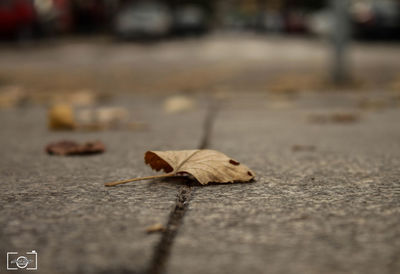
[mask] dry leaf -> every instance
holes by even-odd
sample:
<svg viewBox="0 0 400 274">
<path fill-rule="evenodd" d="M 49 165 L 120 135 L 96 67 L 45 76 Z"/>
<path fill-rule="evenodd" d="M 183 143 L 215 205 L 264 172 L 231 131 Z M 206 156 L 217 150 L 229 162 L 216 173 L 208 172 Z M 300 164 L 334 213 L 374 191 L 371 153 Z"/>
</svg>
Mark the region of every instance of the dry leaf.
<svg viewBox="0 0 400 274">
<path fill-rule="evenodd" d="M 302 91 L 317 90 L 324 86 L 323 79 L 324 78 L 322 75 L 310 74 L 309 73 L 305 74 L 304 73 L 300 74 L 285 74 L 271 80 L 271 83 L 267 86 L 268 90 L 274 93 L 278 93 L 282 94 L 291 95 Z"/>
<path fill-rule="evenodd" d="M 159 223 L 157 223 L 155 224 L 150 226 L 146 228 L 146 231 L 148 234 L 158 232 L 162 232 L 166 230 L 166 229 L 163 224 Z"/>
<path fill-rule="evenodd" d="M 51 107 L 48 113 L 48 116 L 49 128 L 53 130 L 71 130 L 75 128 L 76 126 L 72 107 L 70 105 L 66 104 L 58 104 Z"/>
<path fill-rule="evenodd" d="M 147 125 L 145 123 L 135 122 L 129 122 L 129 111 L 122 107 L 103 107 L 91 109 L 81 109 L 76 110 L 69 104 L 57 104 L 50 108 L 48 115 L 48 120 L 49 128 L 53 130 L 82 130 L 97 131 L 111 129 L 128 129 L 133 130 L 146 129 Z"/>
<path fill-rule="evenodd" d="M 377 99 L 363 98 L 365 99 L 361 99 L 358 103 L 358 108 L 366 110 L 381 110 L 387 107 L 388 105 L 388 104 L 385 100 L 381 99 Z"/>
<path fill-rule="evenodd" d="M 149 179 L 169 177 L 186 174 L 192 175 L 200 184 L 205 185 L 211 182 L 219 183 L 240 182 L 247 182 L 254 179 L 254 173 L 246 166 L 220 152 L 213 150 L 183 150 L 179 151 L 147 151 L 145 154 L 145 163 L 150 165 L 154 170 L 158 171 L 162 170 L 168 174 L 143 177 L 108 183 L 104 184 L 107 186 L 113 186 L 130 182 Z"/>
<path fill-rule="evenodd" d="M 128 123 L 129 117 L 129 111 L 122 107 L 102 107 L 94 109 L 83 109 L 76 112 L 77 122 L 82 125 L 94 125 L 92 124 L 100 125 L 104 128 L 108 128 L 117 127 Z"/>
<path fill-rule="evenodd" d="M 186 96 L 178 95 L 170 97 L 164 102 L 164 108 L 165 112 L 170 113 L 175 113 L 184 112 L 190 110 L 194 108 L 195 104 L 194 100 Z"/>
<path fill-rule="evenodd" d="M 11 108 L 19 105 L 26 100 L 27 96 L 25 91 L 24 91 L 22 87 L 18 86 L 9 86 L 1 88 L 0 93 L 0 108 Z"/>
<path fill-rule="evenodd" d="M 54 143 L 47 145 L 46 150 L 47 153 L 51 155 L 89 155 L 103 153 L 105 150 L 105 146 L 102 142 L 98 141 L 91 142 L 87 142 L 83 144 L 80 144 L 76 142 L 72 141 L 59 141 L 61 142 Z"/>
<path fill-rule="evenodd" d="M 292 151 L 296 152 L 301 151 L 315 151 L 316 149 L 317 148 L 313 145 L 293 145 L 292 147 Z"/>
<path fill-rule="evenodd" d="M 314 114 L 309 116 L 309 121 L 313 123 L 321 124 L 332 123 L 341 123 L 346 124 L 358 122 L 360 119 L 359 115 L 352 113 L 334 113 L 332 114 Z"/>
</svg>

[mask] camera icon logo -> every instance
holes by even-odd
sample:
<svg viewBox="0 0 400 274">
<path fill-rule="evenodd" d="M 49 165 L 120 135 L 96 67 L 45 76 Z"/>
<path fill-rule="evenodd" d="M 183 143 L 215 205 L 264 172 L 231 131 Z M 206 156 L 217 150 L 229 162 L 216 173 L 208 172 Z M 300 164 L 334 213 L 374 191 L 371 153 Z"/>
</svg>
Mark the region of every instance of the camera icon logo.
<svg viewBox="0 0 400 274">
<path fill-rule="evenodd" d="M 30 251 L 32 252 L 27 252 L 23 255 L 19 255 L 19 253 L 17 252 L 7 252 L 7 270 L 16 270 L 20 269 L 31 270 L 37 270 L 37 252 L 34 250 Z"/>
</svg>

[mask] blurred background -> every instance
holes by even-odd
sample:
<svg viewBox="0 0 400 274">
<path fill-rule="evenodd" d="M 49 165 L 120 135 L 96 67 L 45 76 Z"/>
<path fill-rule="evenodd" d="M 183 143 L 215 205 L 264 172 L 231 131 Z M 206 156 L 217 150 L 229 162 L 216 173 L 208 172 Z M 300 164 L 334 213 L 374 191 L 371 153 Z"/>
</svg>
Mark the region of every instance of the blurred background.
<svg viewBox="0 0 400 274">
<path fill-rule="evenodd" d="M 219 92 L 223 91 L 258 92 L 284 92 L 338 90 L 400 90 L 400 0 L 392 0 L 187 0 L 144 1 L 136 0 L 0 0 L 0 88 L 8 92 L 10 88 L 41 94 L 69 92 L 83 90 L 104 94 L 143 92 Z"/>
<path fill-rule="evenodd" d="M 1 127 L 0 190 L 0 256 L 5 256 L 8 251 L 38 250 L 40 273 L 80 273 L 145 273 L 147 260 L 156 271 L 148 273 L 163 273 L 162 264 L 169 261 L 183 271 L 168 270 L 172 273 L 232 273 L 238 273 L 245 267 L 252 272 L 294 273 L 395 273 L 400 267 L 399 215 L 400 89 L 400 0 L 39 0 L 0 0 L 0 123 Z M 195 198 L 190 198 L 192 187 L 184 187 L 185 181 L 156 181 L 108 191 L 102 186 L 105 182 L 149 175 L 153 172 L 143 164 L 143 152 L 150 150 L 194 149 L 199 147 L 218 149 L 251 167 L 257 175 L 259 183 L 194 189 Z M 104 153 L 101 157 L 52 157 L 47 155 L 84 155 Z M 143 236 L 152 232 L 162 233 L 163 237 Z M 173 241 L 180 226 L 179 236 L 181 240 Z M 187 208 L 187 216 L 184 228 L 182 220 Z M 213 271 L 201 271 L 204 266 Z"/>
</svg>

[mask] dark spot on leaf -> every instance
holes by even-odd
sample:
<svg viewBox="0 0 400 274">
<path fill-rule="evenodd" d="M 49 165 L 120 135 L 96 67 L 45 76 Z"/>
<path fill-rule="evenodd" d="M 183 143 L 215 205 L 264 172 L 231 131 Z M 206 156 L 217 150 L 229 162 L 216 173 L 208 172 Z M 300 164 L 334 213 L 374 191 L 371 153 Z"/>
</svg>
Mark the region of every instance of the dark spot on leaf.
<svg viewBox="0 0 400 274">
<path fill-rule="evenodd" d="M 253 174 L 249 171 L 246 173 L 250 176 L 253 176 Z"/>
<path fill-rule="evenodd" d="M 229 163 L 236 166 L 240 165 L 240 163 L 236 161 L 231 159 L 230 161 L 229 159 Z"/>
</svg>

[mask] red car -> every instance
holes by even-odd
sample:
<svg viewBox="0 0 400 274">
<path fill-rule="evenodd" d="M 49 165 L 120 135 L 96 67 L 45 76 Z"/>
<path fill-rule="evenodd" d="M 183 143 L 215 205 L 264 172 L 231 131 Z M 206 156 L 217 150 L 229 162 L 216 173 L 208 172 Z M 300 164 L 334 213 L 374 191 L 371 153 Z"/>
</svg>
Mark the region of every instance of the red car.
<svg viewBox="0 0 400 274">
<path fill-rule="evenodd" d="M 31 0 L 0 0 L 0 38 L 7 37 L 15 37 L 19 38 L 32 33 L 33 27 L 36 21 L 37 16 L 32 2 Z"/>
</svg>

